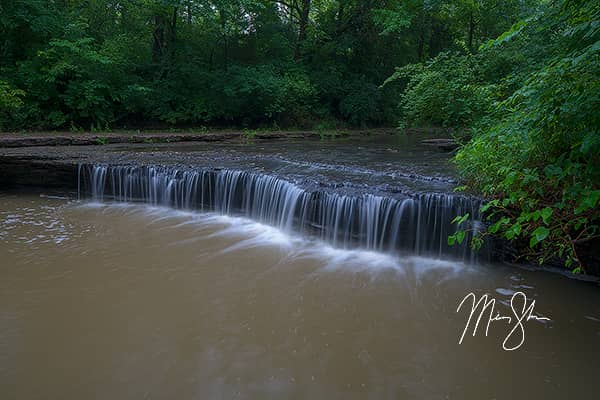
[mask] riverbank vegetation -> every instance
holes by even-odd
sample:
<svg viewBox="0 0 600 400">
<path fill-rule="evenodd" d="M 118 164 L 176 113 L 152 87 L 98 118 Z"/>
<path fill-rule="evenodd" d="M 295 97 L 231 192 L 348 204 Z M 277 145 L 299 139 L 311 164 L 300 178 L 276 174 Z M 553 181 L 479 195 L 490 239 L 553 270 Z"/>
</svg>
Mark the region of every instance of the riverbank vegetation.
<svg viewBox="0 0 600 400">
<path fill-rule="evenodd" d="M 398 103 L 404 88 L 402 84 L 381 85 L 397 67 L 426 61 L 441 54 L 475 52 L 481 44 L 499 35 L 528 14 L 537 2 L 532 0 L 489 1 L 453 0 L 351 0 L 347 1 L 325 0 L 78 0 L 58 1 L 36 0 L 1 0 L 0 5 L 0 129 L 47 129 L 102 130 L 124 128 L 179 126 L 317 128 L 396 125 L 400 117 Z M 422 115 L 422 123 L 442 122 L 437 116 Z"/>
<path fill-rule="evenodd" d="M 457 55 L 452 58 L 437 60 L 425 67 L 426 71 L 448 68 L 448 64 L 472 68 L 473 73 L 464 78 L 457 74 L 444 84 L 464 87 L 460 112 L 448 115 L 443 122 L 464 123 L 472 128 L 472 137 L 458 153 L 455 160 L 460 172 L 468 187 L 493 199 L 484 208 L 492 223 L 484 235 L 495 234 L 520 244 L 520 257 L 543 263 L 559 261 L 576 272 L 585 271 L 587 261 L 577 251 L 583 248 L 589 254 L 599 242 L 600 154 L 600 5 L 590 1 L 566 1 L 553 3 L 518 23 L 497 39 L 484 44 L 478 54 Z M 407 110 L 422 97 L 410 86 L 406 95 Z M 474 100 L 479 101 L 479 108 L 469 105 Z"/>
<path fill-rule="evenodd" d="M 599 234 L 599 95 L 600 7 L 591 0 L 348 0 L 122 0 L 0 0 L 0 130 L 101 130 L 155 127 L 239 127 L 251 132 L 256 128 L 308 128 L 324 131 L 337 127 L 397 126 L 401 128 L 430 126 L 454 128 L 464 143 L 455 160 L 466 190 L 482 193 L 491 199 L 486 209 L 491 225 L 485 235 L 500 235 L 519 244 L 521 256 L 543 263 L 556 258 L 578 272 L 584 268 L 577 246 L 595 241 Z"/>
</svg>

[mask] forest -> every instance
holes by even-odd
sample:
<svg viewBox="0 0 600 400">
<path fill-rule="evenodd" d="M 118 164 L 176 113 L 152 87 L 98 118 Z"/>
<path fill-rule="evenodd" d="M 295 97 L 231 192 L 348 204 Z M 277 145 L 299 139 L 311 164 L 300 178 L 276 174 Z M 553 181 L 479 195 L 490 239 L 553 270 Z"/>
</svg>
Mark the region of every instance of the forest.
<svg viewBox="0 0 600 400">
<path fill-rule="evenodd" d="M 519 243 L 521 257 L 540 263 L 556 260 L 576 272 L 586 272 L 577 251 L 596 242 L 600 234 L 598 203 L 600 199 L 600 5 L 591 0 L 149 0 L 0 0 L 0 131 L 70 130 L 75 132 L 155 128 L 202 129 L 224 128 L 313 129 L 397 127 L 400 135 L 405 128 L 449 128 L 462 144 L 454 159 L 463 184 L 457 190 L 484 195 L 490 200 L 484 208 L 490 223 L 487 232 L 477 235 L 473 243 L 476 248 L 487 234 Z M 448 240 L 462 243 L 469 225 Z"/>
</svg>

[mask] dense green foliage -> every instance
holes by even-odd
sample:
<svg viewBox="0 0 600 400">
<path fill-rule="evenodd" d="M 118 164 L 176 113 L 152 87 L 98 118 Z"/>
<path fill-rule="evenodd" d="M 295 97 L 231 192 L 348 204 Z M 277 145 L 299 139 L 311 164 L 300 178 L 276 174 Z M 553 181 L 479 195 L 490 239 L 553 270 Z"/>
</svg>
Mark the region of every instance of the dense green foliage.
<svg viewBox="0 0 600 400">
<path fill-rule="evenodd" d="M 448 85 L 478 86 L 475 92 L 482 91 L 489 94 L 483 98 L 486 104 L 495 104 L 492 112 L 480 114 L 478 118 L 472 119 L 471 95 L 466 95 L 462 111 L 473 128 L 473 138 L 457 153 L 456 162 L 469 188 L 482 192 L 492 199 L 484 208 L 491 223 L 486 234 L 500 235 L 509 240 L 525 242 L 520 254 L 541 263 L 554 259 L 562 260 L 577 272 L 586 268 L 577 252 L 580 245 L 600 236 L 600 130 L 600 6 L 594 1 L 565 1 L 544 9 L 527 20 L 520 22 L 496 40 L 486 44 L 478 55 L 464 57 L 480 60 L 478 70 L 482 72 L 498 59 L 514 60 L 513 67 L 501 74 L 499 83 L 488 79 L 478 80 L 475 73 L 472 80 L 452 77 Z M 421 97 L 419 93 L 409 89 L 407 96 Z M 450 116 L 442 115 L 446 122 L 455 123 Z M 413 105 L 418 100 L 412 99 L 405 104 Z M 489 90 L 489 84 L 495 85 L 496 90 Z M 474 244 L 480 244 L 481 236 Z"/>
<path fill-rule="evenodd" d="M 395 124 L 398 118 L 397 107 L 402 85 L 381 85 L 397 66 L 426 60 L 444 51 L 475 50 L 477 46 L 507 29 L 527 12 L 532 1 L 514 0 L 499 2 L 484 0 L 289 0 L 284 1 L 266 0 L 0 0 L 0 129 L 105 129 L 121 127 L 161 126 L 274 126 L 287 127 L 343 125 L 361 126 Z M 449 124 L 461 116 L 452 115 Z"/>
<path fill-rule="evenodd" d="M 424 126 L 428 125 L 452 127 L 467 127 L 490 113 L 494 102 L 501 96 L 501 89 L 499 84 L 486 78 L 481 56 L 457 53 L 442 53 L 426 63 L 407 65 L 398 69 L 385 83 L 401 80 L 407 80 L 406 88 L 400 99 L 400 123 L 409 126 Z"/>
</svg>

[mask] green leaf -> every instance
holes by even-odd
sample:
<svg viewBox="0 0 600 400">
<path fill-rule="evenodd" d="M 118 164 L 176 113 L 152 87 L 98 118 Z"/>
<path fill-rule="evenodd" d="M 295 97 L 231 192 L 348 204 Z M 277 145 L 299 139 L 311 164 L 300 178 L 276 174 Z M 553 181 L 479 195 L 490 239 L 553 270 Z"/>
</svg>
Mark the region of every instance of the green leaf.
<svg viewBox="0 0 600 400">
<path fill-rule="evenodd" d="M 463 240 L 464 242 L 465 234 L 466 234 L 465 231 L 461 231 L 463 230 L 456 232 L 456 239 L 459 244 L 462 244 Z"/>
<path fill-rule="evenodd" d="M 476 251 L 478 251 L 482 246 L 484 242 L 482 237 L 478 236 L 474 236 L 471 243 L 471 248 Z"/>
<path fill-rule="evenodd" d="M 514 224 L 505 232 L 505 237 L 509 240 L 511 240 L 518 236 L 521 232 L 522 228 L 520 224 L 518 222 Z"/>
<path fill-rule="evenodd" d="M 547 207 L 542 210 L 541 211 L 541 216 L 543 221 L 547 226 L 549 223 L 550 217 L 552 216 L 553 210 L 549 207 Z"/>
<path fill-rule="evenodd" d="M 449 246 L 453 246 L 455 244 L 456 240 L 456 235 L 450 235 L 449 237 L 448 235 L 447 241 Z"/>
<path fill-rule="evenodd" d="M 470 216 L 470 213 L 466 213 L 466 214 L 462 216 L 458 216 L 453 219 L 451 223 L 459 225 L 463 224 Z"/>
<path fill-rule="evenodd" d="M 509 30 L 505 32 L 497 38 L 493 40 L 490 40 L 480 46 L 479 49 L 481 51 L 486 50 L 492 47 L 501 45 L 502 44 L 511 41 L 514 37 L 518 36 L 531 20 L 531 18 L 526 19 L 518 21 L 517 23 L 513 24 Z"/>
<path fill-rule="evenodd" d="M 410 25 L 411 19 L 411 15 L 402 7 L 399 6 L 394 9 L 376 9 L 372 10 L 373 22 L 381 29 L 380 34 L 383 35 L 397 34 L 401 32 Z"/>
<path fill-rule="evenodd" d="M 534 246 L 548 237 L 550 233 L 549 229 L 543 226 L 539 226 L 541 227 L 536 228 L 532 234 L 530 241 L 530 247 L 533 248 Z"/>
<path fill-rule="evenodd" d="M 515 181 L 517 177 L 517 172 L 515 171 L 511 171 L 506 177 L 504 182 L 507 186 L 511 186 Z"/>
<path fill-rule="evenodd" d="M 499 203 L 499 201 L 497 200 L 493 200 L 483 205 L 480 209 L 481 212 L 484 213 L 490 208 L 493 207 L 497 207 Z"/>
<path fill-rule="evenodd" d="M 563 172 L 561 168 L 558 166 L 551 164 L 547 165 L 544 169 L 544 171 L 547 177 L 551 178 L 553 177 L 557 177 L 561 176 Z"/>
<path fill-rule="evenodd" d="M 510 221 L 510 219 L 505 217 L 499 220 L 488 228 L 488 232 L 493 233 L 497 233 L 503 225 L 505 225 L 509 223 Z"/>
<path fill-rule="evenodd" d="M 575 214 L 579 214 L 590 209 L 594 208 L 600 199 L 600 189 L 592 191 L 586 196 L 582 199 L 578 206 L 575 210 Z"/>
</svg>

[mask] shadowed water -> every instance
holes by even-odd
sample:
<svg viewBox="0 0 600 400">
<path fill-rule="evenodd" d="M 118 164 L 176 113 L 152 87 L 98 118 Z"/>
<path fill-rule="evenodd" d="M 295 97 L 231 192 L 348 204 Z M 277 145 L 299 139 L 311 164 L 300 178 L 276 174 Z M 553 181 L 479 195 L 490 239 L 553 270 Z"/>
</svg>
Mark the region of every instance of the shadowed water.
<svg viewBox="0 0 600 400">
<path fill-rule="evenodd" d="M 340 249 L 316 236 L 307 237 L 244 217 L 170 209 L 139 204 L 74 202 L 63 199 L 2 195 L 0 199 L 0 386 L 3 399 L 127 399 L 150 398 L 203 399 L 306 399 L 372 399 L 595 398 L 591 384 L 600 372 L 595 355 L 600 353 L 600 293 L 595 285 L 554 274 L 378 252 L 366 249 Z M 457 344 L 467 316 L 455 311 L 459 302 L 470 291 L 497 297 L 500 311 L 508 314 L 507 302 L 514 291 L 523 291 L 536 302 L 536 314 L 550 317 L 552 322 L 528 322 L 524 346 L 512 353 L 501 350 L 506 328 L 500 323 L 491 327 L 488 338 L 481 333 Z"/>
</svg>

